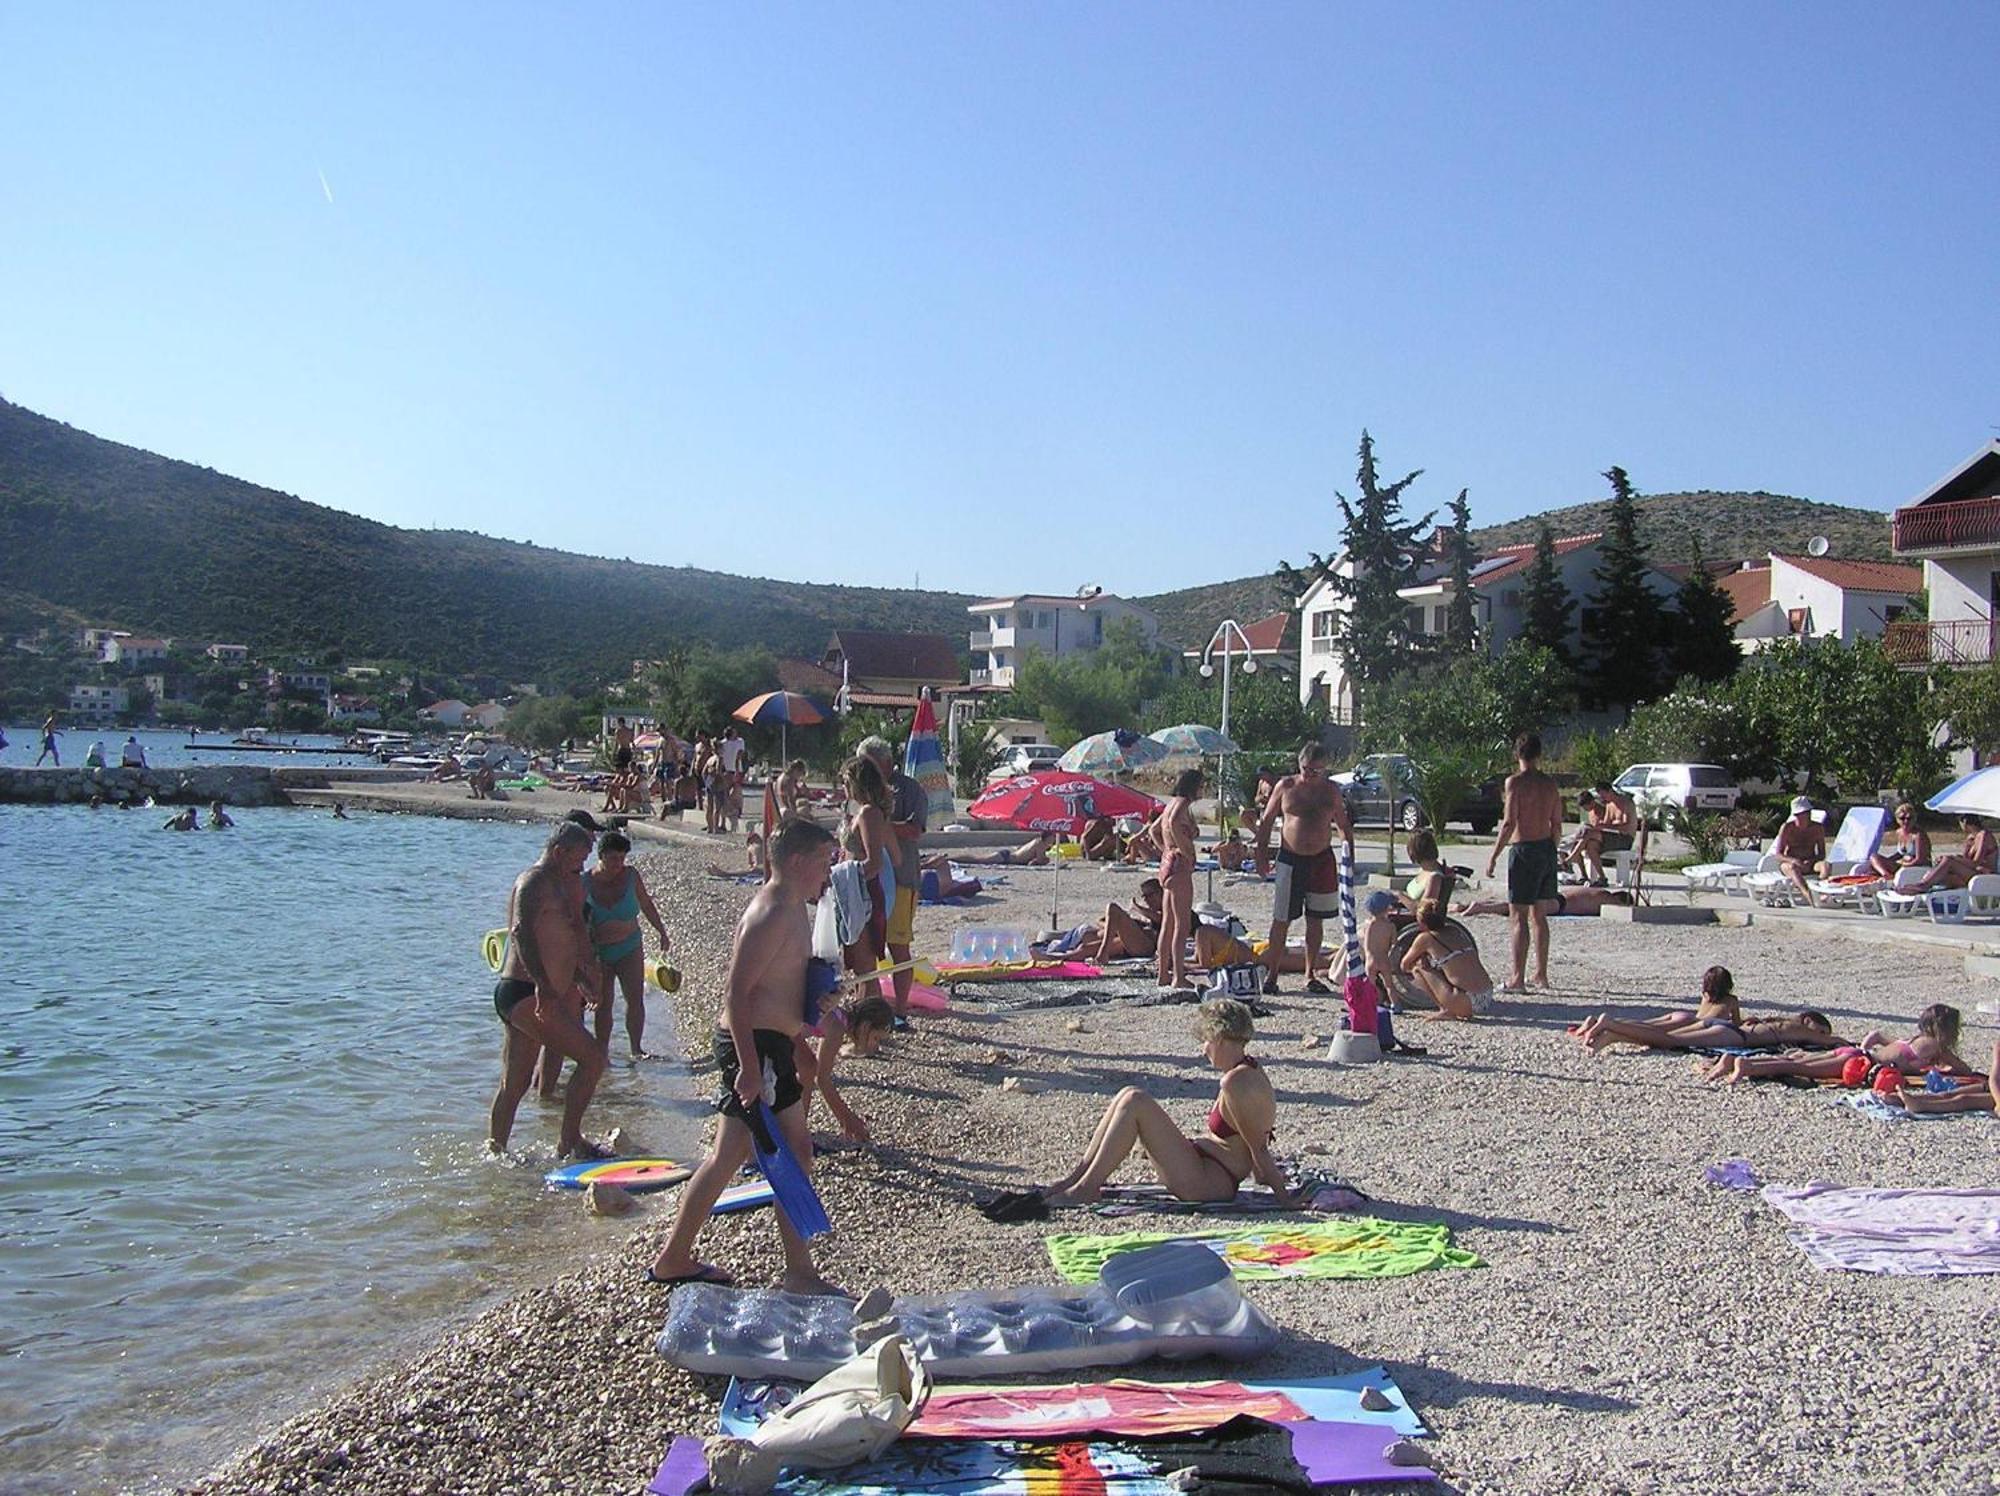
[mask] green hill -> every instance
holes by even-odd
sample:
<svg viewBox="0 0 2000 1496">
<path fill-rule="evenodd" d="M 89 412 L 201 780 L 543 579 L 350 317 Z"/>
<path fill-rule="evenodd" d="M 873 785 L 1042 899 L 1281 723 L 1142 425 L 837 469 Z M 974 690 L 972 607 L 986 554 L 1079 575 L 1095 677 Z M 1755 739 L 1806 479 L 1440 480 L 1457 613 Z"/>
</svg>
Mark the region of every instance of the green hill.
<svg viewBox="0 0 2000 1496">
<path fill-rule="evenodd" d="M 966 597 L 946 593 L 800 584 L 583 556 L 456 531 L 411 531 L 377 523 L 185 463 L 105 440 L 0 400 L 0 594 L 8 621 L 86 619 L 169 636 L 240 641 L 262 650 L 344 651 L 349 658 L 388 657 L 446 671 L 484 670 L 509 678 L 581 683 L 624 676 L 630 662 L 694 640 L 818 656 L 837 625 L 964 634 Z"/>
</svg>

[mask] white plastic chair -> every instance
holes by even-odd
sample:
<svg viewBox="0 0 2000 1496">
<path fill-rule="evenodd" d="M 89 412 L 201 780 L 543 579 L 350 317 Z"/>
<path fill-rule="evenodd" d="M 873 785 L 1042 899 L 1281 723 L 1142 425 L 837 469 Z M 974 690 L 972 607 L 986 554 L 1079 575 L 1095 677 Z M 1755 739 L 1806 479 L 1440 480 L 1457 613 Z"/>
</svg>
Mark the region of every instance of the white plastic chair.
<svg viewBox="0 0 2000 1496">
<path fill-rule="evenodd" d="M 2000 916 L 2000 874 L 1977 874 L 1972 877 L 1965 890 L 1965 915 L 1978 917 L 1991 917 Z"/>
<path fill-rule="evenodd" d="M 1933 889 L 1924 896 L 1930 918 L 1934 924 L 1947 923 L 1963 923 L 1966 917 L 1968 902 L 1968 890 L 1964 888 L 1949 889 Z"/>
<path fill-rule="evenodd" d="M 1914 915 L 1920 908 L 1927 908 L 1926 894 L 1911 891 L 1930 872 L 1927 867 L 1911 866 L 1899 869 L 1892 884 L 1876 889 L 1872 897 L 1876 912 L 1886 918 L 1906 917 Z"/>
</svg>

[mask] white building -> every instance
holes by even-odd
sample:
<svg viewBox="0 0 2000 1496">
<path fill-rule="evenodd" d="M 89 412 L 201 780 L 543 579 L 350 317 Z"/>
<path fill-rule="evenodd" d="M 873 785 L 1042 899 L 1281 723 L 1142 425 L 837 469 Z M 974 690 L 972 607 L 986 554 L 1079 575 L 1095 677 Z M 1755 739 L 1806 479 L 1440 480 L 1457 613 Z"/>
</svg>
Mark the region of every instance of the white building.
<svg viewBox="0 0 2000 1496">
<path fill-rule="evenodd" d="M 1749 653 L 1768 647 L 1772 641 L 1784 638 L 1853 640 L 1884 637 L 1889 627 L 1914 610 L 1913 596 L 1923 587 L 1923 573 L 1916 567 L 1891 563 L 1772 553 L 1766 562 L 1750 564 L 1717 578 L 1736 606 L 1735 634 L 1739 648 Z"/>
<path fill-rule="evenodd" d="M 1893 515 L 1893 549 L 1897 556 L 1921 560 L 1929 610 L 1928 621 L 1901 620 L 1885 634 L 1885 645 L 1897 658 L 1912 663 L 1976 664 L 1995 660 L 1995 618 L 2000 615 L 2000 439 L 1994 439 Z"/>
<path fill-rule="evenodd" d="M 109 659 L 108 648 L 114 639 L 130 638 L 130 632 L 106 628 L 86 628 L 81 631 L 80 638 L 83 650 L 101 662 Z"/>
<path fill-rule="evenodd" d="M 967 607 L 975 622 L 969 638 L 974 665 L 970 673 L 970 684 L 1010 690 L 1025 654 L 1032 649 L 1055 658 L 1098 648 L 1111 624 L 1124 618 L 1136 621 L 1149 645 L 1158 637 L 1158 623 L 1153 613 L 1120 597 L 1089 590 L 1069 597 L 1033 594 L 983 600 Z"/>
<path fill-rule="evenodd" d="M 205 648 L 205 654 L 212 659 L 224 662 L 242 662 L 247 661 L 249 654 L 248 646 L 242 644 L 212 643 Z"/>
<path fill-rule="evenodd" d="M 1322 701 L 1332 722 L 1355 723 L 1355 690 L 1336 647 L 1340 616 L 1350 605 L 1323 576 L 1295 604 L 1303 619 L 1299 648 L 1299 688 L 1301 704 Z M 1527 617 L 1523 585 L 1536 549 L 1531 543 L 1499 548 L 1478 560 L 1471 571 L 1475 618 L 1483 647 L 1496 654 L 1525 632 Z M 1589 600 L 1598 585 L 1594 576 L 1602 533 L 1557 538 L 1554 545 L 1558 575 L 1576 606 L 1571 616 L 1572 649 L 1580 648 L 1580 631 Z M 1449 564 L 1440 558 L 1425 561 L 1416 583 L 1398 591 L 1408 607 L 1412 630 L 1421 636 L 1445 634 L 1454 594 Z M 1648 573 L 1655 591 L 1665 597 L 1677 588 L 1674 578 L 1656 569 Z M 1343 555 L 1333 569 L 1344 578 L 1354 576 L 1353 563 Z"/>
<path fill-rule="evenodd" d="M 469 707 L 462 701 L 451 697 L 432 704 L 422 709 L 418 715 L 422 718 L 448 728 L 461 728 L 465 725 Z"/>
<path fill-rule="evenodd" d="M 496 701 L 488 701 L 467 710 L 464 717 L 465 725 L 491 731 L 499 728 L 507 718 L 508 708 Z"/>
<path fill-rule="evenodd" d="M 72 686 L 69 693 L 68 715 L 76 722 L 98 725 L 110 725 L 129 710 L 129 698 L 127 688 L 121 685 L 78 684 Z"/>
<path fill-rule="evenodd" d="M 103 646 L 103 658 L 107 663 L 127 665 L 166 660 L 172 642 L 166 639 L 115 633 Z"/>
</svg>

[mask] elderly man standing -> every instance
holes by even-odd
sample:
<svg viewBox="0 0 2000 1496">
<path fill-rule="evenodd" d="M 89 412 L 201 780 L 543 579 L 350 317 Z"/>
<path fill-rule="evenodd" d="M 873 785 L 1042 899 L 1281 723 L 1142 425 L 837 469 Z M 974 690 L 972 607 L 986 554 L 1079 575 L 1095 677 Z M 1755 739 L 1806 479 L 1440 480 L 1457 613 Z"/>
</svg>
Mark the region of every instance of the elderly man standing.
<svg viewBox="0 0 2000 1496">
<path fill-rule="evenodd" d="M 877 765 L 890 785 L 892 797 L 890 817 L 897 891 L 888 915 L 886 945 L 890 960 L 898 965 L 911 961 L 915 909 L 922 873 L 919 842 L 926 829 L 927 801 L 922 787 L 896 764 L 893 747 L 880 736 L 870 736 L 859 745 L 859 752 Z M 892 1005 L 899 1023 L 905 1025 L 913 973 L 904 970 L 894 973 Z"/>
</svg>

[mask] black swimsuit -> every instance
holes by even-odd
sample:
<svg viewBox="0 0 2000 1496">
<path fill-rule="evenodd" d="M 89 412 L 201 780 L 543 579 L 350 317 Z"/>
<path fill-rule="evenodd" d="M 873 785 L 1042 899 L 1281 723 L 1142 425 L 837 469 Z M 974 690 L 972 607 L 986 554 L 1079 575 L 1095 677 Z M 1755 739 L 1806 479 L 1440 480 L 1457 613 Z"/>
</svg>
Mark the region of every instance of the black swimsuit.
<svg viewBox="0 0 2000 1496">
<path fill-rule="evenodd" d="M 535 984 L 529 980 L 502 977 L 495 983 L 493 999 L 496 1012 L 503 1023 L 511 1023 L 511 1011 L 522 1002 L 534 996 Z"/>
</svg>

